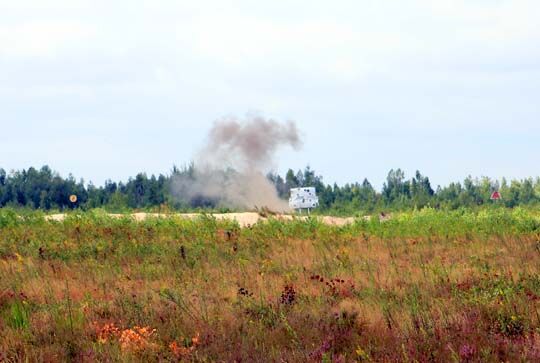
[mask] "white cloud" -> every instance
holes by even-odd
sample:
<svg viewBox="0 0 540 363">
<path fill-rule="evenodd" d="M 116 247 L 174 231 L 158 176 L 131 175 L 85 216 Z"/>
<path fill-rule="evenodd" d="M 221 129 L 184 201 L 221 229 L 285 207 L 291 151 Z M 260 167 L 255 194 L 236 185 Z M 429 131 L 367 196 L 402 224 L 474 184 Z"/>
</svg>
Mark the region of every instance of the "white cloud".
<svg viewBox="0 0 540 363">
<path fill-rule="evenodd" d="M 27 58 L 36 57 L 38 58 L 60 56 L 60 52 L 68 53 L 75 48 L 81 48 L 95 32 L 92 28 L 83 24 L 76 23 L 37 22 L 29 23 L 22 22 L 17 24 L 0 26 L 0 57 L 6 57 Z"/>
<path fill-rule="evenodd" d="M 118 56 L 120 62 L 125 54 L 148 54 L 152 52 L 170 57 L 182 67 L 186 58 L 209 61 L 237 72 L 256 70 L 261 71 L 274 69 L 304 72 L 309 76 L 334 77 L 338 80 L 358 78 L 375 71 L 402 72 L 402 65 L 415 65 L 418 70 L 424 70 L 427 64 L 450 64 L 461 59 L 498 57 L 506 50 L 522 54 L 540 39 L 540 31 L 537 20 L 540 16 L 540 2 L 529 0 L 498 1 L 494 0 L 427 0 L 374 2 L 370 1 L 343 1 L 333 4 L 323 1 L 258 2 L 240 1 L 225 2 L 213 1 L 158 1 L 120 2 L 55 0 L 51 2 L 34 1 L 0 2 L 0 9 L 11 14 L 10 21 L 0 25 L 0 56 L 69 56 L 70 52 L 84 51 L 88 57 L 105 54 Z"/>
</svg>

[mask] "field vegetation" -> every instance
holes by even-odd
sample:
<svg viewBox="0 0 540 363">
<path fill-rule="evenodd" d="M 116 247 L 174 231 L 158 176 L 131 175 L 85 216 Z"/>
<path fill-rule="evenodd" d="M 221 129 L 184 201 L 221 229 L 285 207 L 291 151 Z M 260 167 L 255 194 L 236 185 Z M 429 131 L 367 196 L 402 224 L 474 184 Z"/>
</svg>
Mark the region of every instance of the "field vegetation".
<svg viewBox="0 0 540 363">
<path fill-rule="evenodd" d="M 540 361 L 540 218 L 536 213 L 518 208 L 474 211 L 463 209 L 443 212 L 430 209 L 398 214 L 388 221 L 358 219 L 354 224 L 340 227 L 325 225 L 316 218 L 286 222 L 273 219 L 244 228 L 231 221 L 218 221 L 206 214 L 195 220 L 177 218 L 151 218 L 139 223 L 128 217 L 113 220 L 100 210 L 70 213 L 63 222 L 47 221 L 39 211 L 23 214 L 0 208 L 0 361 L 56 362 L 61 361 L 184 361 L 375 362 L 463 362 Z"/>
</svg>

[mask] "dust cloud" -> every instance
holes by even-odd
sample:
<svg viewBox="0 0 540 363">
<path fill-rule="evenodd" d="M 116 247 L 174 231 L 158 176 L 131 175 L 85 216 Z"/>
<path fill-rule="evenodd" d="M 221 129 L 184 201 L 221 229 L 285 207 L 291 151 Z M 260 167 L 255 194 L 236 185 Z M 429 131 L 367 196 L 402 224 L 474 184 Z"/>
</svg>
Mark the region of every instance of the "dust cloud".
<svg viewBox="0 0 540 363">
<path fill-rule="evenodd" d="M 216 121 L 208 134 L 205 144 L 195 155 L 194 164 L 188 172 L 175 177 L 173 184 L 173 194 L 183 201 L 195 206 L 220 206 L 245 209 L 252 209 L 265 207 L 277 212 L 289 211 L 288 203 L 278 197 L 275 187 L 265 176 L 266 172 L 275 166 L 275 154 L 282 147 L 291 147 L 297 151 L 302 145 L 299 132 L 295 123 L 291 121 L 282 122 L 257 116 L 243 119 L 231 118 L 226 118 Z"/>
</svg>

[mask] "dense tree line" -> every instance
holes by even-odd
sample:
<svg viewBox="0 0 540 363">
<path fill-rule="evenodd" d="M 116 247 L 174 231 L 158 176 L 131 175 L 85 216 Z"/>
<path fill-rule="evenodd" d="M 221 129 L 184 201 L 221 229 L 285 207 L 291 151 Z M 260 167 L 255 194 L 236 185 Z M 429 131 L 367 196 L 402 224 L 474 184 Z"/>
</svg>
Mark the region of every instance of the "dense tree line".
<svg viewBox="0 0 540 363">
<path fill-rule="evenodd" d="M 443 187 L 433 188 L 428 177 L 417 171 L 412 178 L 407 179 L 403 170 L 390 170 L 381 191 L 376 190 L 368 180 L 339 186 L 325 184 L 322 177 L 308 166 L 302 171 L 288 170 L 285 176 L 270 173 L 267 178 L 275 185 L 278 195 L 287 200 L 290 188 L 306 186 L 315 186 L 320 200 L 321 211 L 329 211 L 337 213 L 370 213 L 387 210 L 402 210 L 430 206 L 436 208 L 455 209 L 461 207 L 471 207 L 497 203 L 509 207 L 540 204 L 540 179 L 506 180 L 499 181 L 484 177 L 480 179 L 469 177 L 462 182 L 455 182 Z M 42 169 L 30 168 L 26 170 L 7 172 L 0 168 L 0 206 L 26 207 L 45 210 L 56 209 L 83 208 L 87 209 L 101 207 L 111 210 L 134 209 L 146 209 L 160 207 L 182 210 L 202 207 L 209 208 L 220 208 L 219 200 L 206 199 L 201 195 L 187 200 L 174 194 L 173 181 L 179 178 L 188 182 L 193 179 L 194 169 L 192 164 L 181 169 L 174 167 L 168 175 L 148 176 L 144 173 L 140 173 L 126 182 L 115 182 L 108 180 L 101 186 L 96 186 L 91 183 L 85 184 L 83 180 L 77 181 L 71 174 L 65 179 L 45 165 Z M 495 202 L 490 200 L 491 193 L 496 190 L 502 194 L 502 200 Z M 73 194 L 78 196 L 77 203 L 71 203 L 68 197 Z"/>
</svg>

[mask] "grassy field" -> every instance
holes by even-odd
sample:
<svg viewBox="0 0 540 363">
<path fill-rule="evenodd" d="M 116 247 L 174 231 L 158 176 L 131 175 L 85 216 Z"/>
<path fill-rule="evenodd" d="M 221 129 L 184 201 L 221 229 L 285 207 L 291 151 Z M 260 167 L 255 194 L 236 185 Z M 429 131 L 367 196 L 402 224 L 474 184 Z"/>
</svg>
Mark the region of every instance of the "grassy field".
<svg viewBox="0 0 540 363">
<path fill-rule="evenodd" d="M 234 222 L 218 221 L 204 215 L 194 221 L 176 218 L 135 221 L 129 218 L 112 219 L 99 212 L 72 213 L 62 222 L 46 221 L 40 213 L 19 216 L 11 210 L 0 210 L 0 361 L 89 361 L 203 361 L 350 362 L 354 361 L 453 362 L 540 361 L 540 217 L 529 210 L 501 210 L 443 212 L 428 210 L 398 215 L 386 222 L 359 220 L 351 225 L 340 227 L 325 225 L 315 219 L 287 222 L 272 220 L 242 229 Z"/>
</svg>

